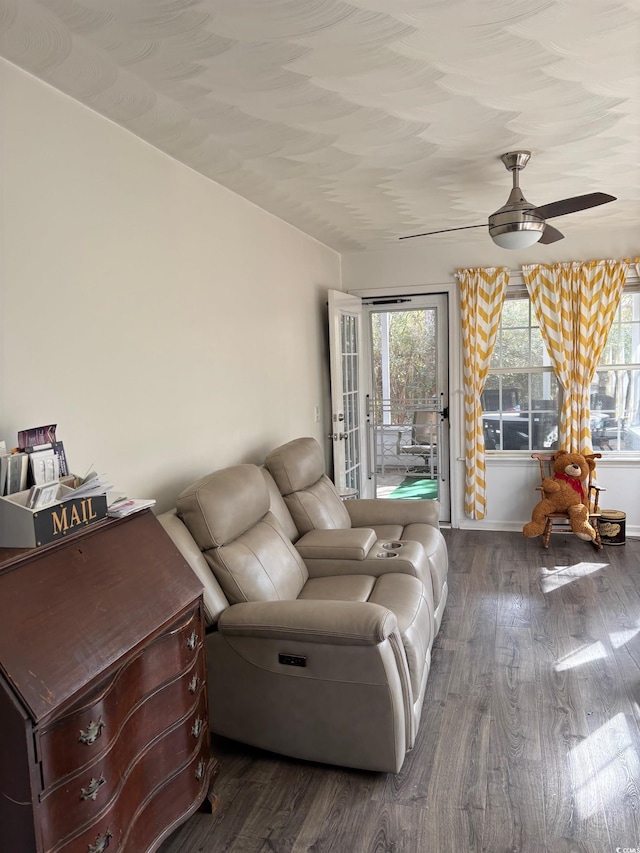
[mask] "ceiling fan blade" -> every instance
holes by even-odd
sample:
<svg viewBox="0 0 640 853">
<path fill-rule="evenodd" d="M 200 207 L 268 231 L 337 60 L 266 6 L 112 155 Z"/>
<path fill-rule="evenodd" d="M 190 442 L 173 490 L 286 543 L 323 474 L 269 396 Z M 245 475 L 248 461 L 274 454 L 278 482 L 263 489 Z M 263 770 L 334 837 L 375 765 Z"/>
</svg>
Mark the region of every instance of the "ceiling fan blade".
<svg viewBox="0 0 640 853">
<path fill-rule="evenodd" d="M 426 236 L 455 231 L 472 229 L 482 227 L 487 227 L 487 223 L 482 223 L 482 224 L 470 226 L 464 226 L 453 228 L 443 229 L 435 231 L 427 232 L 416 234 L 402 236 L 397 239 L 403 240 Z"/>
<path fill-rule="evenodd" d="M 541 244 L 550 244 L 558 241 L 564 239 L 564 235 L 552 226 L 545 224 L 545 228 L 543 232 L 542 236 L 538 242 Z"/>
<path fill-rule="evenodd" d="M 547 219 L 576 212 L 610 202 L 615 201 L 616 198 L 608 194 L 596 192 L 575 197 L 564 199 L 534 208 L 532 212 L 546 220 Z"/>
</svg>

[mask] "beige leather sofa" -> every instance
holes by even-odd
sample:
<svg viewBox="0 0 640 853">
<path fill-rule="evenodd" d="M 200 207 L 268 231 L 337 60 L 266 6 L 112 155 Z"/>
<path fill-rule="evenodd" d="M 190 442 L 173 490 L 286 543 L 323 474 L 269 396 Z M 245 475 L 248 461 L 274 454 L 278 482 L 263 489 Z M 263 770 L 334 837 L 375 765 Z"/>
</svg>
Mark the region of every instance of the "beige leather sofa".
<svg viewBox="0 0 640 853">
<path fill-rule="evenodd" d="M 296 545 L 305 557 L 312 555 L 312 545 L 319 539 L 311 531 L 331 529 L 346 531 L 341 535 L 347 539 L 358 530 L 373 530 L 377 540 L 399 541 L 404 543 L 398 554 L 401 558 L 420 551 L 423 559 L 413 558 L 416 571 L 426 585 L 431 587 L 434 604 L 435 634 L 439 629 L 447 597 L 448 554 L 445 541 L 439 528 L 439 504 L 435 501 L 407 500 L 341 500 L 336 487 L 326 475 L 322 449 L 314 438 L 304 437 L 289 442 L 273 450 L 265 461 L 265 466 L 271 474 L 293 519 L 296 529 L 301 536 Z M 393 558 L 396 571 L 400 560 Z M 361 568 L 366 571 L 368 561 Z M 419 543 L 419 549 L 410 543 Z"/>
<path fill-rule="evenodd" d="M 371 770 L 398 772 L 417 734 L 429 669 L 436 622 L 429 560 L 419 542 L 385 538 L 371 528 L 338 528 L 307 531 L 302 537 L 270 471 L 253 465 L 238 465 L 207 475 L 181 494 L 176 510 L 158 517 L 203 584 L 207 627 L 207 656 L 211 729 L 218 734 L 292 757 Z"/>
</svg>

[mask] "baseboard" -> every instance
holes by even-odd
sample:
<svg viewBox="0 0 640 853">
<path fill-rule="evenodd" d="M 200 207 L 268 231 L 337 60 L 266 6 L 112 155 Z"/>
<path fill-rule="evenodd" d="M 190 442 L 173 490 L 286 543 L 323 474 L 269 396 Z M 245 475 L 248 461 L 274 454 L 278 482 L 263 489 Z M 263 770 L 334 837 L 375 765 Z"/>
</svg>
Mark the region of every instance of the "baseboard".
<svg viewBox="0 0 640 853">
<path fill-rule="evenodd" d="M 503 521 L 463 519 L 458 526 L 459 529 L 478 530 L 485 530 L 489 532 L 518 532 L 522 533 L 522 529 L 524 522 L 520 523 L 511 521 Z M 626 530 L 626 539 L 636 539 L 640 538 L 640 526 L 636 525 L 630 526 L 627 523 Z"/>
</svg>

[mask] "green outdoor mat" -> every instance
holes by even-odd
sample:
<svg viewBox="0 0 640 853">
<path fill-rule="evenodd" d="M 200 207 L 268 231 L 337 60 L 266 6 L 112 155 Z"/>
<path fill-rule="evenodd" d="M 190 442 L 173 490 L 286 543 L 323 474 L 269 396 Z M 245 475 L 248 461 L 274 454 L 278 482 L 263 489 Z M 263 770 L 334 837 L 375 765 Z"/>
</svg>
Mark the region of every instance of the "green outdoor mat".
<svg viewBox="0 0 640 853">
<path fill-rule="evenodd" d="M 403 481 L 392 493 L 388 495 L 388 499 L 437 499 L 438 493 L 438 480 L 425 478 L 413 477 L 407 477 Z"/>
</svg>

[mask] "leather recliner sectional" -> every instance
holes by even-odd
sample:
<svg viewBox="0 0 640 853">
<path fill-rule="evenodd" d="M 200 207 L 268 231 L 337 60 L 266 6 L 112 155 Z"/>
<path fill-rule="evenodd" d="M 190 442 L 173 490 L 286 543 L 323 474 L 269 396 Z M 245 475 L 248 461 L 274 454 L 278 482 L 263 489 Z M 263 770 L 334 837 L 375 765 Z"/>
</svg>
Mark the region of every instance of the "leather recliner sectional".
<svg viewBox="0 0 640 853">
<path fill-rule="evenodd" d="M 176 509 L 158 518 L 204 585 L 210 726 L 215 733 L 285 755 L 315 761 L 377 771 L 398 772 L 415 741 L 429 671 L 432 646 L 446 598 L 447 549 L 437 525 L 437 505 L 430 501 L 342 500 L 325 474 L 322 450 L 313 439 L 299 439 L 271 452 L 264 467 L 244 464 L 217 471 L 199 480 L 180 495 Z"/>
</svg>

